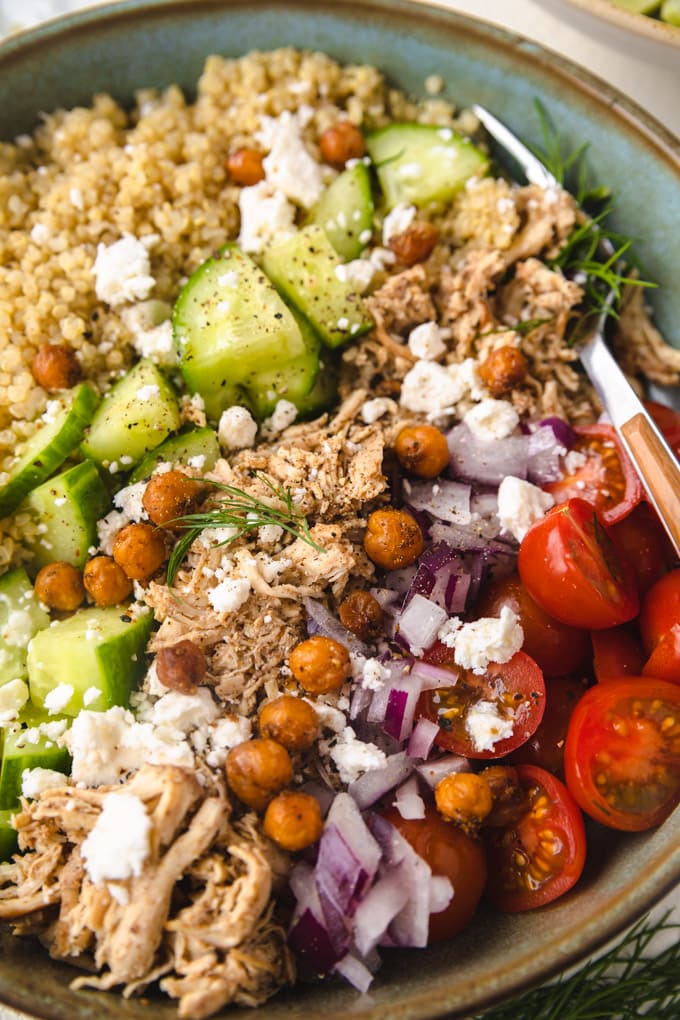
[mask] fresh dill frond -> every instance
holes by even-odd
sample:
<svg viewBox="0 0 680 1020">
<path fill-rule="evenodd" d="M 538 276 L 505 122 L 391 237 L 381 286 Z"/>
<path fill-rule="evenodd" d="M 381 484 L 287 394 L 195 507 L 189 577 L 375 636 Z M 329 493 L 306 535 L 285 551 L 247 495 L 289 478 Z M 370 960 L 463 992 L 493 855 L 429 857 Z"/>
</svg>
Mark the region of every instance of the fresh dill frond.
<svg viewBox="0 0 680 1020">
<path fill-rule="evenodd" d="M 306 516 L 296 508 L 290 489 L 275 482 L 259 471 L 256 476 L 270 491 L 281 506 L 272 505 L 239 488 L 210 480 L 204 481 L 225 495 L 207 510 L 178 518 L 174 523 L 185 528 L 170 557 L 167 570 L 167 586 L 172 586 L 178 571 L 192 544 L 204 530 L 226 528 L 233 529 L 233 533 L 216 545 L 221 546 L 228 545 L 262 526 L 275 525 L 297 538 L 301 539 L 319 552 L 326 551 L 313 539 Z"/>
<path fill-rule="evenodd" d="M 669 922 L 668 912 L 654 922 L 647 916 L 642 919 L 612 948 L 600 957 L 592 959 L 570 976 L 520 995 L 484 1013 L 476 1020 L 516 1020 L 521 1017 L 530 1017 L 535 1020 L 630 1020 L 644 1016 L 654 1020 L 676 1020 L 680 1013 L 680 924 Z M 670 945 L 658 952 L 648 952 L 652 941 L 665 933 L 667 937 L 675 933 Z"/>
<path fill-rule="evenodd" d="M 515 332 L 521 335 L 526 335 L 543 325 L 547 324 L 554 321 L 554 317 L 543 317 L 523 320 L 510 324 L 500 324 L 475 335 L 474 340 L 477 341 L 487 337 L 508 332 Z"/>
<path fill-rule="evenodd" d="M 611 192 L 609 187 L 589 184 L 586 157 L 588 143 L 584 142 L 571 152 L 563 152 L 563 143 L 559 133 L 553 124 L 547 110 L 538 97 L 534 102 L 542 133 L 542 146 L 534 146 L 527 142 L 527 147 L 537 156 L 561 186 L 572 194 L 580 207 L 587 208 L 596 203 L 602 202 L 610 198 Z"/>
</svg>

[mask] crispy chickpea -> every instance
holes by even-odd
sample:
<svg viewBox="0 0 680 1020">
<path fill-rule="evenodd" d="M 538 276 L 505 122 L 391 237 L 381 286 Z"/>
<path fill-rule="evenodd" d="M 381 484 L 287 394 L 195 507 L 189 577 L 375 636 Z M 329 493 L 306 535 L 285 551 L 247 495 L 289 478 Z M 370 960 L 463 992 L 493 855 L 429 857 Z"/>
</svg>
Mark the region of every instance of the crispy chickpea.
<svg viewBox="0 0 680 1020">
<path fill-rule="evenodd" d="M 104 607 L 118 605 L 128 597 L 132 590 L 132 583 L 120 566 L 109 556 L 102 555 L 93 558 L 86 563 L 83 574 L 83 581 L 85 589 L 97 606 Z"/>
<path fill-rule="evenodd" d="M 255 149 L 244 147 L 229 154 L 226 161 L 226 167 L 235 183 L 244 187 L 255 185 L 266 178 L 263 166 L 263 155 Z"/>
<path fill-rule="evenodd" d="M 191 478 L 181 471 L 172 468 L 172 470 L 152 476 L 145 488 L 142 500 L 143 507 L 152 522 L 160 527 L 170 527 L 179 518 L 196 512 L 203 487 L 201 483 Z"/>
<path fill-rule="evenodd" d="M 263 810 L 274 796 L 292 781 L 293 773 L 292 764 L 287 750 L 276 741 L 265 738 L 256 738 L 237 745 L 229 751 L 226 761 L 226 773 L 228 784 L 236 796 L 247 805 L 256 810 Z"/>
<path fill-rule="evenodd" d="M 341 621 L 345 628 L 360 638 L 365 639 L 376 635 L 381 631 L 383 619 L 383 611 L 377 599 L 369 592 L 358 590 L 351 593 L 339 606 L 338 613 Z"/>
<path fill-rule="evenodd" d="M 81 367 L 74 350 L 66 344 L 58 344 L 44 343 L 39 347 L 32 364 L 32 373 L 37 384 L 49 392 L 53 392 L 69 388 L 75 385 L 81 377 Z"/>
<path fill-rule="evenodd" d="M 115 536 L 112 553 L 115 561 L 123 570 L 128 578 L 142 582 L 146 581 L 159 570 L 166 558 L 166 549 L 163 537 L 156 528 L 146 523 L 131 523 L 122 528 Z"/>
<path fill-rule="evenodd" d="M 485 826 L 498 826 L 503 827 L 519 820 L 526 812 L 528 808 L 528 797 L 521 785 L 516 771 L 513 767 L 496 765 L 485 768 L 480 774 L 488 784 L 491 791 L 493 804 L 492 809 L 484 822 Z"/>
<path fill-rule="evenodd" d="M 319 802 L 312 796 L 302 792 L 284 791 L 274 798 L 268 805 L 265 813 L 263 826 L 265 834 L 280 847 L 290 853 L 302 850 L 316 842 L 320 838 L 323 828 L 323 823 Z"/>
<path fill-rule="evenodd" d="M 331 638 L 319 635 L 314 635 L 295 646 L 290 654 L 289 665 L 294 677 L 307 692 L 314 694 L 325 694 L 339 689 L 351 673 L 351 664 L 348 650 L 343 644 Z"/>
<path fill-rule="evenodd" d="M 506 395 L 523 382 L 528 372 L 528 365 L 525 357 L 519 349 L 509 345 L 505 345 L 491 352 L 479 367 L 479 374 L 493 396 L 498 397 Z"/>
<path fill-rule="evenodd" d="M 325 162 L 339 169 L 343 168 L 349 159 L 358 159 L 364 156 L 366 152 L 365 140 L 360 129 L 349 121 L 344 120 L 338 122 L 324 131 L 319 138 L 319 146 L 322 157 Z"/>
<path fill-rule="evenodd" d="M 414 221 L 403 231 L 391 236 L 388 242 L 388 247 L 393 251 L 399 262 L 406 266 L 410 267 L 427 259 L 434 249 L 439 238 L 438 230 L 432 223 L 425 221 Z"/>
<path fill-rule="evenodd" d="M 302 751 L 312 747 L 319 733 L 318 717 L 312 705 L 300 698 L 289 695 L 283 695 L 264 705 L 259 716 L 259 726 L 262 736 L 277 741 L 290 751 Z"/>
<path fill-rule="evenodd" d="M 481 822 L 491 813 L 493 801 L 489 783 L 480 775 L 469 772 L 449 774 L 439 781 L 435 788 L 435 801 L 437 808 L 444 818 L 454 822 L 464 831 L 471 835 L 478 831 Z"/>
<path fill-rule="evenodd" d="M 369 516 L 363 544 L 366 554 L 375 564 L 387 570 L 399 569 L 413 564 L 423 550 L 424 542 L 422 531 L 413 517 L 406 511 L 391 508 L 376 510 Z"/>
<path fill-rule="evenodd" d="M 450 453 L 446 439 L 442 432 L 434 426 L 426 424 L 416 424 L 404 427 L 398 434 L 394 448 L 400 463 L 405 470 L 419 478 L 428 479 L 436 477 L 449 465 Z"/>
<path fill-rule="evenodd" d="M 61 561 L 56 561 L 41 568 L 35 579 L 35 593 L 40 602 L 52 609 L 63 611 L 72 611 L 78 608 L 85 598 L 85 590 L 82 575 L 79 569 L 71 564 Z"/>
<path fill-rule="evenodd" d="M 184 639 L 171 646 L 164 647 L 158 652 L 155 662 L 158 679 L 165 687 L 183 694 L 193 695 L 205 677 L 206 671 L 206 660 L 202 649 L 191 640 Z"/>
</svg>

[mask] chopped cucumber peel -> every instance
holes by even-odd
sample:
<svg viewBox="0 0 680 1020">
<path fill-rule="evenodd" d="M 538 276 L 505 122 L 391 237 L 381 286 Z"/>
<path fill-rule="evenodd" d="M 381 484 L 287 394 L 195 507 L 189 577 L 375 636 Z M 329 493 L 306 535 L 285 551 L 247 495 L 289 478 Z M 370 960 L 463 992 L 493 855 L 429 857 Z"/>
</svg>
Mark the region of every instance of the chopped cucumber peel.
<svg viewBox="0 0 680 1020">
<path fill-rule="evenodd" d="M 334 249 L 344 262 L 358 257 L 371 239 L 373 224 L 374 205 L 371 186 L 371 174 L 368 166 L 360 161 L 344 170 L 328 187 L 309 214 L 308 222 L 320 226 L 324 231 Z"/>
<path fill-rule="evenodd" d="M 163 463 L 194 466 L 201 471 L 208 471 L 213 468 L 220 455 L 220 447 L 216 433 L 211 427 L 194 428 L 169 438 L 147 454 L 130 475 L 128 484 L 133 484 L 150 477 L 159 465 Z"/>
<path fill-rule="evenodd" d="M 26 663 L 28 644 L 37 632 L 49 626 L 50 620 L 49 614 L 43 609 L 34 593 L 33 586 L 24 568 L 18 568 L 0 577 L 0 686 L 13 680 L 26 678 L 28 674 Z"/>
<path fill-rule="evenodd" d="M 17 851 L 17 833 L 11 822 L 12 817 L 16 814 L 16 810 L 0 810 L 0 862 L 4 862 L 10 860 L 12 855 Z"/>
<path fill-rule="evenodd" d="M 2 763 L 0 770 L 0 810 L 18 809 L 20 805 L 23 772 L 27 769 L 44 768 L 68 774 L 70 770 L 71 759 L 67 750 L 59 746 L 51 739 L 34 731 L 38 740 L 27 739 L 27 730 L 18 730 L 14 733 L 6 732 L 3 740 Z"/>
</svg>

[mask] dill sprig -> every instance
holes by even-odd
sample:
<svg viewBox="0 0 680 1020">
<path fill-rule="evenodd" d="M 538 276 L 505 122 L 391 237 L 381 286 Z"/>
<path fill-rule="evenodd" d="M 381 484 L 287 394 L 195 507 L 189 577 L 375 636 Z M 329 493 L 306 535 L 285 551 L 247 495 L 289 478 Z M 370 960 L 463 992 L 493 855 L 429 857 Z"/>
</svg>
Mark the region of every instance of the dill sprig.
<svg viewBox="0 0 680 1020">
<path fill-rule="evenodd" d="M 295 537 L 304 541 L 319 552 L 325 551 L 313 540 L 307 518 L 295 506 L 291 490 L 275 482 L 262 473 L 256 471 L 255 475 L 263 482 L 281 506 L 274 506 L 237 487 L 209 480 L 204 480 L 224 495 L 215 505 L 204 511 L 180 517 L 172 523 L 181 525 L 186 529 L 175 546 L 168 562 L 167 585 L 172 586 L 178 571 L 192 544 L 201 533 L 207 529 L 232 528 L 234 533 L 216 544 L 220 546 L 228 545 L 264 525 L 276 525 Z"/>
<path fill-rule="evenodd" d="M 534 1020 L 628 1020 L 644 1016 L 658 1020 L 676 1020 L 680 1012 L 680 924 L 669 922 L 667 913 L 655 922 L 644 916 L 613 948 L 600 957 L 589 961 L 575 973 L 554 983 L 532 990 L 486 1012 L 477 1020 L 515 1020 L 519 1017 L 530 1017 Z M 661 934 L 676 932 L 671 945 L 657 953 L 648 954 L 651 942 Z"/>
</svg>

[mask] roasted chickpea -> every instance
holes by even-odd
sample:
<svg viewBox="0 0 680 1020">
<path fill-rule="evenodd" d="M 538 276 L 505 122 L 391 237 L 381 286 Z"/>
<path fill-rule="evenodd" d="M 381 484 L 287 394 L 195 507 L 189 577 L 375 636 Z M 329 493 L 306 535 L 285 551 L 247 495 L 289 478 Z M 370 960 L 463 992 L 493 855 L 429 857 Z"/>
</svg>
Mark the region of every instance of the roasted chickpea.
<svg viewBox="0 0 680 1020">
<path fill-rule="evenodd" d="M 145 488 L 142 500 L 143 507 L 152 522 L 159 527 L 173 527 L 177 519 L 196 512 L 203 485 L 177 469 L 172 470 L 152 476 Z"/>
<path fill-rule="evenodd" d="M 413 564 L 423 550 L 424 542 L 422 531 L 413 517 L 406 511 L 391 508 L 376 510 L 369 516 L 363 544 L 366 554 L 375 564 L 387 570 L 399 569 Z"/>
<path fill-rule="evenodd" d="M 75 385 L 81 377 L 81 367 L 74 350 L 66 344 L 58 344 L 44 343 L 39 347 L 32 364 L 32 373 L 37 384 L 49 392 L 53 392 L 69 388 Z"/>
<path fill-rule="evenodd" d="M 188 695 L 194 694 L 205 677 L 206 671 L 206 660 L 202 649 L 190 640 L 186 639 L 180 641 L 173 645 L 162 648 L 157 654 L 155 662 L 157 675 L 160 682 L 169 689 Z"/>
<path fill-rule="evenodd" d="M 515 823 L 525 814 L 529 806 L 528 795 L 521 785 L 516 771 L 513 767 L 496 765 L 485 768 L 480 774 L 488 784 L 491 791 L 493 805 L 491 811 L 484 821 L 484 826 L 497 826 L 502 827 Z"/>
<path fill-rule="evenodd" d="M 349 159 L 358 159 L 364 156 L 366 152 L 365 140 L 360 129 L 349 121 L 338 121 L 338 122 L 324 131 L 319 138 L 319 146 L 322 157 L 325 162 L 339 169 L 343 168 Z"/>
<path fill-rule="evenodd" d="M 274 798 L 268 805 L 265 813 L 263 826 L 265 834 L 280 847 L 290 853 L 302 850 L 316 842 L 320 838 L 323 828 L 323 823 L 319 802 L 312 796 L 302 792 L 284 791 Z"/>
<path fill-rule="evenodd" d="M 325 694 L 339 689 L 351 673 L 351 664 L 348 649 L 339 642 L 331 638 L 319 635 L 315 635 L 294 647 L 290 654 L 289 665 L 294 677 L 307 692 L 314 694 Z"/>
<path fill-rule="evenodd" d="M 341 621 L 345 628 L 363 640 L 376 635 L 382 630 L 383 614 L 382 608 L 376 598 L 368 592 L 358 590 L 351 593 L 339 606 L 338 613 Z"/>
<path fill-rule="evenodd" d="M 146 581 L 159 570 L 166 558 L 166 549 L 163 537 L 155 527 L 145 523 L 131 523 L 122 528 L 115 536 L 112 552 L 114 560 L 123 570 L 128 578 L 142 582 Z"/>
<path fill-rule="evenodd" d="M 317 715 L 312 705 L 300 698 L 289 695 L 283 695 L 264 705 L 259 714 L 259 726 L 262 736 L 275 740 L 291 751 L 302 751 L 312 747 L 319 734 L 319 725 Z"/>
<path fill-rule="evenodd" d="M 478 831 L 480 824 L 491 813 L 493 801 L 490 786 L 482 776 L 471 772 L 460 772 L 445 776 L 435 787 L 435 801 L 437 808 L 443 817 L 454 822 L 464 831 L 471 835 Z"/>
<path fill-rule="evenodd" d="M 394 448 L 400 463 L 405 470 L 419 478 L 428 479 L 436 477 L 449 465 L 450 453 L 446 439 L 442 432 L 434 426 L 426 424 L 416 424 L 404 427 L 398 434 Z"/>
<path fill-rule="evenodd" d="M 229 154 L 226 161 L 226 167 L 235 183 L 244 187 L 255 185 L 266 178 L 263 166 L 263 155 L 256 149 L 244 147 Z"/>
<path fill-rule="evenodd" d="M 82 575 L 79 569 L 73 565 L 62 561 L 56 561 L 41 568 L 35 579 L 35 593 L 39 601 L 50 608 L 62 611 L 72 611 L 78 608 L 85 598 L 85 590 Z"/>
<path fill-rule="evenodd" d="M 387 245 L 394 253 L 400 263 L 409 267 L 426 260 L 434 249 L 439 238 L 438 230 L 432 223 L 425 221 L 414 221 L 403 231 L 390 237 Z"/>
<path fill-rule="evenodd" d="M 505 345 L 491 352 L 479 367 L 479 374 L 493 396 L 498 397 L 506 395 L 523 382 L 528 372 L 528 365 L 525 357 L 519 349 L 509 345 Z"/>
<path fill-rule="evenodd" d="M 98 607 L 105 607 L 117 605 L 124 601 L 130 594 L 132 590 L 132 583 L 120 566 L 109 556 L 102 555 L 93 558 L 86 563 L 83 574 L 83 581 L 85 589 Z"/>
<path fill-rule="evenodd" d="M 263 810 L 274 796 L 292 781 L 293 773 L 292 765 L 287 750 L 276 741 L 265 738 L 256 738 L 237 745 L 230 750 L 226 760 L 226 774 L 228 783 L 233 792 L 243 803 L 256 810 Z"/>
</svg>

